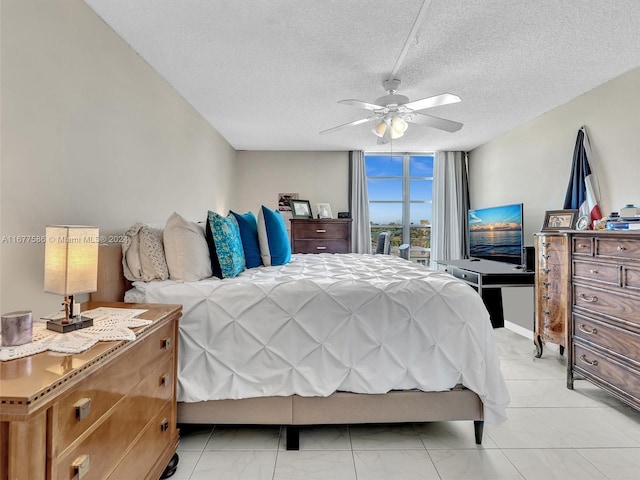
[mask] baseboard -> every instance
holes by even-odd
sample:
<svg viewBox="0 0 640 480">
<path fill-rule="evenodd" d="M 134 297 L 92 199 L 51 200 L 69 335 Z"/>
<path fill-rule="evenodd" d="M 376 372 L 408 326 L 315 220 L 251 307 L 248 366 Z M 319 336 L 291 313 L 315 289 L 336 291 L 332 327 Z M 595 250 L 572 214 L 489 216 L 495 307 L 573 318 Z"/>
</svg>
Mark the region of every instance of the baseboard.
<svg viewBox="0 0 640 480">
<path fill-rule="evenodd" d="M 505 320 L 504 323 L 504 327 L 515 333 L 520 335 L 526 338 L 531 339 L 533 338 L 533 331 L 509 321 Z"/>
</svg>

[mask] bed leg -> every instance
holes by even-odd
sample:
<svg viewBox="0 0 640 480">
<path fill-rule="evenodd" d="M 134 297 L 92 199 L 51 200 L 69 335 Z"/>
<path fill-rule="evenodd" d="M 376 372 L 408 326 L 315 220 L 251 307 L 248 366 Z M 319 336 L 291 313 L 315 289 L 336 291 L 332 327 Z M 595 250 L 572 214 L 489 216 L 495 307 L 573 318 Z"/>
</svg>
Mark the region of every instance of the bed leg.
<svg viewBox="0 0 640 480">
<path fill-rule="evenodd" d="M 299 450 L 299 432 L 300 430 L 298 426 L 288 425 L 286 428 L 286 450 L 295 450 L 295 451 Z"/>
<path fill-rule="evenodd" d="M 475 441 L 476 445 L 481 445 L 482 443 L 484 421 L 480 420 L 481 421 L 474 421 Z"/>
</svg>

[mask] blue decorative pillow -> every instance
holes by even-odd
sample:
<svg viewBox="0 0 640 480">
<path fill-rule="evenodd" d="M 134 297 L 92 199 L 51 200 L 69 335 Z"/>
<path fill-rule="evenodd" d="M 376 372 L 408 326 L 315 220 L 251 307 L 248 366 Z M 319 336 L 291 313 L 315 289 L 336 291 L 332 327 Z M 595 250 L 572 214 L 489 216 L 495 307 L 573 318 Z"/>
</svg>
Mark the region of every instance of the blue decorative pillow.
<svg viewBox="0 0 640 480">
<path fill-rule="evenodd" d="M 209 210 L 206 225 L 206 237 L 210 255 L 213 275 L 219 278 L 231 278 L 236 276 L 245 269 L 245 259 L 238 224 L 233 214 L 225 217 Z"/>
<path fill-rule="evenodd" d="M 238 224 L 241 239 L 245 257 L 246 268 L 254 268 L 262 265 L 262 261 L 258 239 L 258 233 L 257 220 L 255 216 L 252 212 L 241 214 L 231 211 Z"/>
<path fill-rule="evenodd" d="M 258 218 L 258 237 L 262 261 L 265 266 L 287 264 L 291 259 L 291 247 L 284 219 L 280 212 L 271 210 L 262 205 Z"/>
</svg>

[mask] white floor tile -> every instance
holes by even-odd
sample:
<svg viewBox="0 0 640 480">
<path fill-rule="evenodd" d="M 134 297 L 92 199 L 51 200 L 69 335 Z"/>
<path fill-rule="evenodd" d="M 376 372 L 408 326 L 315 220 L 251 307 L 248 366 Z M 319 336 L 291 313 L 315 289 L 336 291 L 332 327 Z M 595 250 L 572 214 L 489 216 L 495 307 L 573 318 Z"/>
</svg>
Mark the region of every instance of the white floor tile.
<svg viewBox="0 0 640 480">
<path fill-rule="evenodd" d="M 429 453 L 439 475 L 442 480 L 522 480 L 523 478 L 501 450 L 433 450 Z"/>
<path fill-rule="evenodd" d="M 392 449 L 402 450 L 405 449 L 424 449 L 424 446 L 417 432 L 412 424 L 402 424 L 400 425 L 362 425 L 350 427 L 351 442 L 353 450 L 369 450 Z"/>
<path fill-rule="evenodd" d="M 380 450 L 376 451 L 354 451 L 355 466 L 358 480 L 439 480 L 440 478 L 428 454 L 425 450 Z"/>
<path fill-rule="evenodd" d="M 577 451 L 599 470 L 603 472 L 609 479 L 616 480 L 637 480 L 640 476 L 640 449 L 636 448 L 627 449 L 625 448 L 617 449 L 591 449 L 579 450 Z"/>
<path fill-rule="evenodd" d="M 178 449 L 180 451 L 186 451 L 188 450 L 201 452 L 205 447 L 210 437 L 213 430 L 213 426 L 203 427 L 181 426 L 180 431 L 180 439 Z"/>
<path fill-rule="evenodd" d="M 500 360 L 501 369 L 505 380 L 545 380 L 554 379 L 561 380 L 566 379 L 566 359 L 546 358 L 538 359 L 533 357 L 527 358 L 506 358 Z"/>
<path fill-rule="evenodd" d="M 351 450 L 351 443 L 349 433 L 349 428 L 345 426 L 329 426 L 325 427 L 301 427 L 300 430 L 299 444 L 300 450 Z M 285 439 L 281 438 L 280 445 L 280 449 L 286 449 L 286 444 Z M 284 438 L 284 428 L 283 430 L 283 436 Z"/>
<path fill-rule="evenodd" d="M 545 407 L 590 407 L 607 406 L 608 404 L 597 398 L 579 390 L 571 390 L 567 388 L 565 379 L 559 379 L 555 380 L 506 380 L 506 382 L 511 399 L 509 407 L 534 407 L 538 408 Z"/>
<path fill-rule="evenodd" d="M 449 422 L 434 422 L 414 424 L 416 430 L 420 436 L 424 445 L 428 449 L 468 449 L 497 448 L 495 442 L 487 435 L 483 435 L 482 445 L 476 445 L 475 438 L 474 424 L 470 421 L 451 421 Z"/>
<path fill-rule="evenodd" d="M 170 478 L 173 480 L 189 480 L 195 467 L 199 460 L 201 455 L 201 451 L 184 451 L 178 450 L 179 460 L 177 469 L 174 475 Z"/>
<path fill-rule="evenodd" d="M 277 451 L 204 451 L 189 480 L 271 480 L 273 477 L 274 466 Z"/>
<path fill-rule="evenodd" d="M 356 480 L 356 476 L 353 455 L 351 451 L 279 451 L 275 467 L 274 480 Z"/>
<path fill-rule="evenodd" d="M 489 435 L 499 448 L 568 448 L 570 445 L 564 440 L 534 413 L 534 409 L 524 408 L 508 408 L 507 411 L 508 420 L 501 424 L 497 425 L 485 424 L 485 435 Z M 544 411 L 553 409 L 540 409 Z"/>
<path fill-rule="evenodd" d="M 507 449 L 502 450 L 526 480 L 608 480 L 606 476 L 582 457 L 578 452 L 572 449 L 519 449 L 515 450 Z"/>
</svg>

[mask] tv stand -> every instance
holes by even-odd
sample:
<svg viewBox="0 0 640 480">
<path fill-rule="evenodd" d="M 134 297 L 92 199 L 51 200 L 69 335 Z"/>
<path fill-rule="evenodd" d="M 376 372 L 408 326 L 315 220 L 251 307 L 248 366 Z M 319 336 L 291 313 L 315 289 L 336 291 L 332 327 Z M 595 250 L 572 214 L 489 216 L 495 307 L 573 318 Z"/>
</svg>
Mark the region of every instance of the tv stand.
<svg viewBox="0 0 640 480">
<path fill-rule="evenodd" d="M 527 271 L 520 266 L 490 260 L 478 259 L 462 259 L 460 260 L 447 260 L 438 262 L 438 269 L 445 271 L 473 287 L 480 295 L 490 315 L 492 326 L 495 328 L 504 327 L 504 318 L 501 288 L 506 287 L 534 286 L 535 272 Z"/>
</svg>

